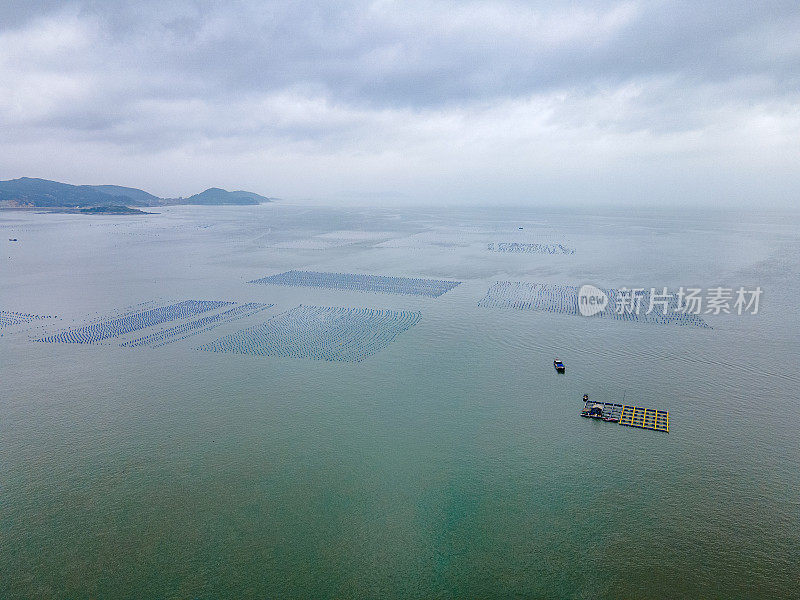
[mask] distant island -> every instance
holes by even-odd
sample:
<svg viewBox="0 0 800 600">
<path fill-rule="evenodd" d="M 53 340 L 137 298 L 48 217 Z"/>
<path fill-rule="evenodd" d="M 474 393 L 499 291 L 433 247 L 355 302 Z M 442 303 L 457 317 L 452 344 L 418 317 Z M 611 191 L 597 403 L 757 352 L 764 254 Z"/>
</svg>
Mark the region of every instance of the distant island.
<svg viewBox="0 0 800 600">
<path fill-rule="evenodd" d="M 86 212 L 105 214 L 148 214 L 141 211 L 124 211 L 125 208 L 134 209 L 138 207 L 157 207 L 175 205 L 255 205 L 274 201 L 274 198 L 268 198 L 252 192 L 242 191 L 229 191 L 219 188 L 210 188 L 200 193 L 184 198 L 161 198 L 140 189 L 113 185 L 74 185 L 42 179 L 23 177 L 0 182 L 0 208 L 94 209 Z"/>
<path fill-rule="evenodd" d="M 42 212 L 68 214 L 86 214 L 109 215 L 140 215 L 159 214 L 121 205 L 111 205 L 107 206 L 97 206 L 81 208 L 79 207 L 42 207 Z"/>
</svg>

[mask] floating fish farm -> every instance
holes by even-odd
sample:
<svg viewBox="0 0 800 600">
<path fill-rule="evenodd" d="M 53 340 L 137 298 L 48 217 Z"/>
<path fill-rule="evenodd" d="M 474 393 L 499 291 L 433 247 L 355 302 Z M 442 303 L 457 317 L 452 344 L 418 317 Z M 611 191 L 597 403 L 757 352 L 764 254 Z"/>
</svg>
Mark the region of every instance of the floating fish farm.
<svg viewBox="0 0 800 600">
<path fill-rule="evenodd" d="M 462 283 L 455 281 L 373 275 L 303 271 L 290 271 L 250 281 L 249 283 L 322 288 L 425 296 L 430 297 L 438 297 Z"/>
<path fill-rule="evenodd" d="M 233 302 L 187 300 L 172 305 L 133 312 L 114 318 L 102 320 L 79 327 L 68 329 L 59 333 L 43 337 L 37 340 L 41 342 L 93 344 L 112 338 L 116 338 L 139 330 L 169 322 L 188 318 L 192 316 L 234 304 Z"/>
<path fill-rule="evenodd" d="M 38 319 L 42 319 L 51 318 L 48 316 L 44 316 L 8 311 L 0 311 L 0 328 L 28 323 Z"/>
<path fill-rule="evenodd" d="M 502 243 L 489 243 L 487 249 L 494 252 L 513 253 L 540 254 L 574 254 L 575 250 L 558 243 L 549 244 L 543 243 L 523 243 L 506 242 Z"/>
<path fill-rule="evenodd" d="M 230 322 L 256 314 L 273 306 L 273 304 L 247 303 L 226 310 L 220 313 L 207 316 L 125 342 L 119 345 L 125 347 L 139 347 L 143 346 L 158 347 L 186 339 L 192 336 L 212 330 L 222 324 Z"/>
<path fill-rule="evenodd" d="M 669 412 L 648 408 L 624 405 L 619 420 L 620 425 L 650 429 L 660 431 L 669 432 Z"/>
<path fill-rule="evenodd" d="M 400 334 L 415 325 L 421 317 L 420 312 L 309 306 L 302 305 L 271 318 L 265 323 L 225 336 L 198 349 L 213 352 L 226 352 L 242 354 L 307 358 L 326 361 L 359 362 L 386 347 Z"/>
<path fill-rule="evenodd" d="M 498 308 L 510 308 L 522 310 L 534 310 L 573 315 L 580 315 L 577 286 L 504 281 L 493 284 L 478 305 L 483 307 Z M 627 311 L 619 312 L 617 300 L 621 297 L 620 291 L 613 289 L 603 290 L 608 298 L 608 305 L 595 315 L 616 320 L 709 328 L 708 324 L 698 315 L 678 311 L 678 300 L 674 296 L 668 301 L 666 315 L 660 305 L 647 315 L 650 299 L 649 289 L 639 295 L 639 312 Z"/>
<path fill-rule="evenodd" d="M 600 406 L 602 417 L 595 417 L 601 420 L 627 426 L 653 430 L 669 433 L 669 412 L 650 408 L 646 408 L 609 402 L 599 403 L 587 399 L 581 416 L 591 416 L 592 408 Z"/>
</svg>

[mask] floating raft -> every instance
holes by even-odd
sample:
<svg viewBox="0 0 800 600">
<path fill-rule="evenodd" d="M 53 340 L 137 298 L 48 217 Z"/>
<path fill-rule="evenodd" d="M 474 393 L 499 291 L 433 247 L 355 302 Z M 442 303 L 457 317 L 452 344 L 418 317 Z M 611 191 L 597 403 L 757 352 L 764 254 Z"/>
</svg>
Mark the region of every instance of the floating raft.
<svg viewBox="0 0 800 600">
<path fill-rule="evenodd" d="M 590 401 L 586 401 L 584 409 L 587 413 L 590 408 L 598 404 L 602 404 L 603 416 L 604 416 L 602 420 L 614 422 L 619 422 L 623 407 L 622 404 L 608 402 L 604 403 Z"/>
<path fill-rule="evenodd" d="M 612 422 L 616 422 L 622 425 L 647 429 L 658 431 L 669 432 L 669 412 L 650 408 L 646 408 L 609 402 L 602 403 L 589 400 L 585 402 L 584 409 L 586 413 L 594 406 L 601 403 L 603 407 L 603 417 L 601 420 Z"/>
<path fill-rule="evenodd" d="M 619 423 L 623 425 L 660 431 L 669 432 L 669 412 L 650 408 L 646 408 L 624 405 L 620 416 Z"/>
</svg>

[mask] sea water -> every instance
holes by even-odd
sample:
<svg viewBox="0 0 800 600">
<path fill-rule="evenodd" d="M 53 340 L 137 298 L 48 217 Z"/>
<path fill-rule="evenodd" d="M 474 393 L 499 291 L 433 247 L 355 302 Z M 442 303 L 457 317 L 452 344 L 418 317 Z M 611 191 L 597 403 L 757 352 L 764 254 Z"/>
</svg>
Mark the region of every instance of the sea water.
<svg viewBox="0 0 800 600">
<path fill-rule="evenodd" d="M 449 209 L 382 209 L 299 206 L 277 203 L 253 207 L 169 207 L 152 216 L 99 216 L 0 212 L 0 310 L 47 319 L 6 318 L 0 331 L 0 597 L 5 598 L 393 598 L 792 598 L 800 580 L 800 414 L 798 400 L 800 225 L 796 214 L 499 208 Z M 702 315 L 706 328 L 477 305 L 498 282 L 621 289 L 639 286 L 763 288 L 758 314 Z M 201 346 L 258 326 L 302 306 L 420 315 L 415 324 L 358 362 L 317 360 L 300 353 L 284 356 L 199 351 Z M 159 347 L 121 347 L 117 336 L 84 343 L 40 343 L 36 339 L 188 300 L 272 305 L 215 327 Z M 293 270 L 461 281 L 439 298 L 331 288 L 246 283 Z M 670 411 L 670 434 L 579 418 L 584 392 L 598 399 Z M 491 251 L 498 244 L 564 244 L 573 254 Z M 180 322 L 153 322 L 130 338 L 171 336 Z M 553 359 L 565 361 L 566 375 L 555 373 Z"/>
</svg>

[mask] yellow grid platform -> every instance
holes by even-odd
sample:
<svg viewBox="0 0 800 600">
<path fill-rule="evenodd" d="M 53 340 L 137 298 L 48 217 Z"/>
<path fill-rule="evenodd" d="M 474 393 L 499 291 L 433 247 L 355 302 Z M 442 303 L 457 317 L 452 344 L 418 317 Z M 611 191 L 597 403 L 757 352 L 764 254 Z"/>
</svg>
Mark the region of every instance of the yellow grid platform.
<svg viewBox="0 0 800 600">
<path fill-rule="evenodd" d="M 619 420 L 619 424 L 629 426 L 655 430 L 660 431 L 669 432 L 669 412 L 665 411 L 628 405 L 623 405 Z"/>
</svg>

